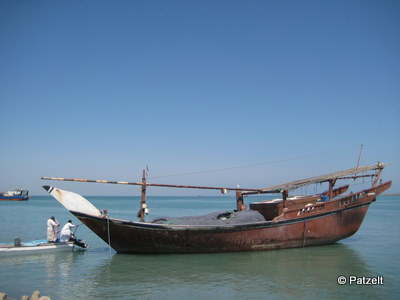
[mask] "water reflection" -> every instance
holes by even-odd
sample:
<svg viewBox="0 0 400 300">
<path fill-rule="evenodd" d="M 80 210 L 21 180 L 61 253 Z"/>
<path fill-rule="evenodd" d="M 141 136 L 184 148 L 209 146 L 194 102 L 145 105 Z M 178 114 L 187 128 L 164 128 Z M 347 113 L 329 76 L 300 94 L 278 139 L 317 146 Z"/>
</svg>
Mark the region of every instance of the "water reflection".
<svg viewBox="0 0 400 300">
<path fill-rule="evenodd" d="M 36 289 L 54 299 L 164 299 L 264 299 L 305 298 L 309 299 L 378 298 L 384 299 L 395 298 L 400 292 L 398 274 L 400 270 L 397 260 L 399 245 L 399 240 L 396 234 L 399 230 L 400 223 L 396 217 L 400 202 L 398 197 L 391 200 L 387 198 L 381 198 L 372 206 L 362 227 L 356 235 L 336 245 L 298 249 L 261 252 L 189 255 L 114 255 L 110 259 L 107 245 L 85 227 L 81 227 L 78 235 L 89 243 L 90 249 L 84 253 L 54 253 L 16 256 L 4 258 L 0 256 L 0 290 L 5 290 L 15 299 Z M 25 240 L 31 240 L 41 236 L 44 232 L 43 226 L 49 215 L 55 215 L 59 220 L 63 218 L 63 211 L 57 202 L 49 198 L 36 199 L 15 207 L 2 206 L 2 216 L 1 223 L 4 229 L 0 234 L 0 241 L 12 241 L 14 237 L 19 236 Z M 375 287 L 337 286 L 336 277 L 340 274 L 373 275 L 385 275 L 385 287 Z M 162 210 L 152 210 L 163 215 L 181 215 L 181 205 L 185 208 L 202 209 L 196 200 L 175 204 L 161 199 L 159 203 Z M 121 217 L 131 212 L 131 219 L 136 210 L 132 208 L 132 201 L 112 199 L 112 204 L 121 211 Z M 222 206 L 219 202 L 207 202 L 206 208 L 210 211 L 224 209 L 224 198 Z M 104 198 L 98 207 L 106 208 L 110 206 L 110 198 Z M 37 227 L 25 227 L 26 221 L 36 225 L 37 220 L 43 220 L 43 224 Z M 25 222 L 20 222 L 23 215 Z"/>
<path fill-rule="evenodd" d="M 56 252 L 49 252 L 29 254 L 8 255 L 0 256 L 0 262 L 3 266 L 3 264 L 11 264 L 13 265 L 18 264 L 22 264 L 31 262 L 35 262 L 43 265 L 44 266 L 48 267 L 49 272 L 54 272 L 60 266 L 59 262 L 62 261 L 61 266 L 65 265 L 71 265 L 72 262 L 77 259 L 84 254 L 82 251 L 74 251 L 70 251 Z"/>
<path fill-rule="evenodd" d="M 225 253 L 221 254 L 155 255 L 114 255 L 111 259 L 105 260 L 99 265 L 88 272 L 90 274 L 91 290 L 95 294 L 87 294 L 87 297 L 105 296 L 167 298 L 175 298 L 186 296 L 203 298 L 212 297 L 214 292 L 218 292 L 220 298 L 248 298 L 250 294 L 256 298 L 268 296 L 273 297 L 320 297 L 339 298 L 345 296 L 351 296 L 356 288 L 358 294 L 377 297 L 381 294 L 379 289 L 363 289 L 355 286 L 343 287 L 337 285 L 336 280 L 339 275 L 376 275 L 356 252 L 343 244 L 336 244 L 330 246 L 260 252 Z"/>
<path fill-rule="evenodd" d="M 9 255 L 0 257 L 1 270 L 3 274 L 9 274 L 9 276 L 4 276 L 1 281 L 9 295 L 13 297 L 19 297 L 23 294 L 30 294 L 33 290 L 38 289 L 45 295 L 54 295 L 55 289 L 57 289 L 57 293 L 68 293 L 65 283 L 76 276 L 76 266 L 80 264 L 80 260 L 83 259 L 84 254 L 80 252 L 65 251 L 67 252 L 54 252 L 29 254 Z"/>
</svg>

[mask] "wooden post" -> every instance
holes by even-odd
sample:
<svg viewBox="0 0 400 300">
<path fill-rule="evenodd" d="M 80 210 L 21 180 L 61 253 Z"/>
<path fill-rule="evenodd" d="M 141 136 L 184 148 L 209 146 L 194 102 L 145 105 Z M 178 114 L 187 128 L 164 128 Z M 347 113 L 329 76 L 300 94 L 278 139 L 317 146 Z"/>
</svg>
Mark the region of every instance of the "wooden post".
<svg viewBox="0 0 400 300">
<path fill-rule="evenodd" d="M 333 197 L 333 188 L 336 182 L 336 179 L 332 179 L 327 182 L 329 182 L 329 186 L 328 195 L 330 201 Z"/>
<path fill-rule="evenodd" d="M 237 207 L 237 211 L 240 211 L 245 210 L 246 207 L 245 207 L 243 194 L 239 191 L 236 191 L 236 197 Z"/>
<path fill-rule="evenodd" d="M 145 211 L 147 207 L 146 200 L 146 171 L 147 170 L 143 169 L 142 177 L 141 194 L 140 207 L 137 215 L 141 222 L 144 222 Z"/>
<path fill-rule="evenodd" d="M 282 203 L 284 209 L 286 207 L 286 203 L 288 195 L 288 191 L 287 190 L 283 190 L 282 193 L 282 197 L 283 201 Z"/>
<path fill-rule="evenodd" d="M 375 187 L 378 183 L 381 177 L 381 175 L 383 168 L 379 169 L 378 169 L 375 175 L 375 179 L 373 179 L 372 186 L 373 187 Z"/>
</svg>

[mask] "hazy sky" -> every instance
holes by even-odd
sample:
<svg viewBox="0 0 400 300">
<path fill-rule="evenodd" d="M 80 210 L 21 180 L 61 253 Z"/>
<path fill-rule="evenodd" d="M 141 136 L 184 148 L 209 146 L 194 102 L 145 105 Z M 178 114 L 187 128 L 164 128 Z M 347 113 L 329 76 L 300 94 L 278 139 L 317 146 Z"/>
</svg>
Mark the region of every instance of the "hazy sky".
<svg viewBox="0 0 400 300">
<path fill-rule="evenodd" d="M 0 190 L 8 190 L 17 186 L 29 189 L 32 194 L 43 194 L 41 176 L 80 177 L 131 180 L 137 180 L 143 167 L 149 165 L 151 176 L 158 176 L 263 163 L 256 166 L 182 176 L 155 178 L 153 182 L 261 187 L 286 181 L 352 167 L 356 164 L 360 144 L 365 144 L 361 163 L 390 162 L 383 178 L 395 181 L 391 192 L 400 192 L 400 1 L 82 1 L 10 1 L 0 1 L 0 140 Z M 56 186 L 85 194 L 139 194 L 138 188 L 90 184 L 50 182 Z M 153 188 L 151 194 L 180 194 L 175 190 L 164 190 Z M 186 191 L 181 194 L 204 194 L 203 191 Z"/>
</svg>

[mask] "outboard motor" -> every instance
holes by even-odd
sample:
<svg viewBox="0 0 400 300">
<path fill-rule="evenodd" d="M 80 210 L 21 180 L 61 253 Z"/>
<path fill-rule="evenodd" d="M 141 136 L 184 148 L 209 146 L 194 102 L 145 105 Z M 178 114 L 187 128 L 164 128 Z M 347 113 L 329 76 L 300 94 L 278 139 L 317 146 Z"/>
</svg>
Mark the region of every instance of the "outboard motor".
<svg viewBox="0 0 400 300">
<path fill-rule="evenodd" d="M 74 245 L 76 245 L 80 247 L 85 249 L 87 248 L 87 244 L 83 241 L 79 239 L 76 239 L 72 242 L 74 242 Z"/>
<path fill-rule="evenodd" d="M 84 249 L 86 249 L 88 247 L 86 243 L 82 240 L 81 239 L 77 239 L 73 233 L 70 238 L 70 242 L 71 241 L 76 245 Z"/>
</svg>

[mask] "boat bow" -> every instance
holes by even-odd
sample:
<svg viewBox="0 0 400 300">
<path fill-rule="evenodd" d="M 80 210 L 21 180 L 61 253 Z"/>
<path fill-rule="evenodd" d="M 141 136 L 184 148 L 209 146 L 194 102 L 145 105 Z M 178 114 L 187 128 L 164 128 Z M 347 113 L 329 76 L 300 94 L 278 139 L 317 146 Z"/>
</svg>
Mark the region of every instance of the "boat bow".
<svg viewBox="0 0 400 300">
<path fill-rule="evenodd" d="M 77 212 L 85 214 L 92 216 L 96 216 L 98 217 L 102 216 L 101 212 L 90 202 L 85 198 L 78 194 L 68 191 L 63 190 L 55 187 L 47 186 L 43 186 L 43 188 L 69 211 Z"/>
</svg>

